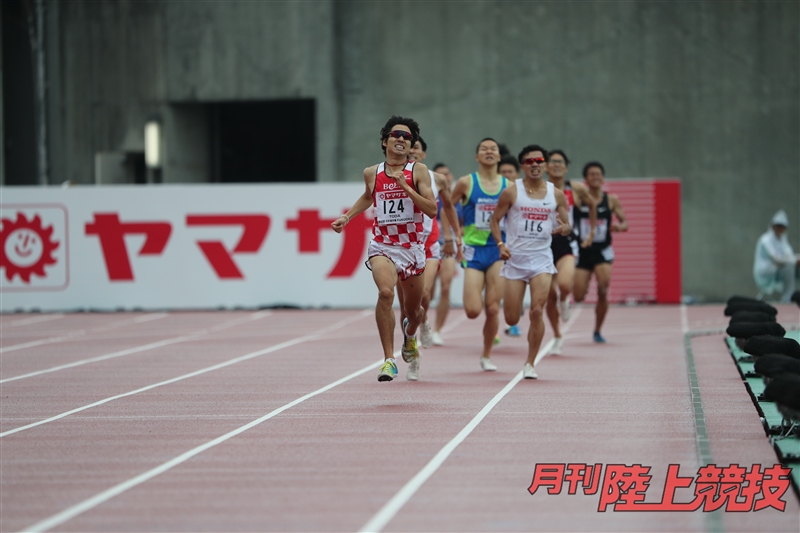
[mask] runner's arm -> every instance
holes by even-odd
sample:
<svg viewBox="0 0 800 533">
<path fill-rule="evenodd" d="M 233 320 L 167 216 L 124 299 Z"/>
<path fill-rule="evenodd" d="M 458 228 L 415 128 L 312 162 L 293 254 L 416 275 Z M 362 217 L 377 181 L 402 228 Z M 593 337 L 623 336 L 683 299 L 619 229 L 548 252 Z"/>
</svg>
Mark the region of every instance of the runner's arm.
<svg viewBox="0 0 800 533">
<path fill-rule="evenodd" d="M 590 233 L 579 245 L 583 248 L 587 248 L 592 244 L 595 233 L 597 213 L 597 207 L 598 203 L 589 193 L 587 188 L 582 183 L 573 183 L 573 190 L 577 193 L 576 198 L 576 204 L 579 208 L 584 203 L 589 209 Z"/>
<path fill-rule="evenodd" d="M 621 203 L 617 195 L 609 194 L 609 202 L 611 210 L 616 216 L 619 222 L 618 224 L 612 222 L 610 230 L 613 232 L 626 232 L 628 229 L 628 223 L 621 205 Z"/>
<path fill-rule="evenodd" d="M 462 177 L 457 180 L 456 184 L 451 193 L 451 199 L 454 206 L 458 206 L 459 204 L 463 207 L 464 201 L 467 197 L 471 182 L 471 177 L 468 175 Z M 458 221 L 459 222 L 457 234 L 463 239 L 464 234 L 463 209 L 459 211 L 457 207 Z"/>
<path fill-rule="evenodd" d="M 457 204 L 463 200 L 467 193 L 470 181 L 470 177 L 468 175 L 463 177 L 459 178 L 456 184 L 451 193 L 451 200 L 453 205 Z"/>
<path fill-rule="evenodd" d="M 557 220 L 560 224 L 550 233 L 555 234 L 559 234 L 567 237 L 571 232 L 572 228 L 569 224 L 569 220 L 567 210 L 567 203 L 566 198 L 562 191 L 556 188 L 554 191 L 557 205 Z"/>
<path fill-rule="evenodd" d="M 446 179 L 442 174 L 434 173 L 434 177 L 439 192 L 439 196 L 442 200 L 442 211 L 444 216 L 441 217 L 442 226 L 442 230 L 444 234 L 444 245 L 443 254 L 449 256 L 454 254 L 459 261 L 461 260 L 461 236 L 459 230 L 458 214 L 452 202 L 448 188 Z M 455 251 L 452 250 L 454 232 L 455 234 Z"/>
<path fill-rule="evenodd" d="M 502 239 L 502 233 L 500 227 L 500 222 L 505 215 L 516 200 L 516 184 L 510 184 L 500 195 L 490 222 L 490 231 L 496 242 L 500 252 L 500 259 L 505 260 L 510 258 L 511 254 Z"/>
<path fill-rule="evenodd" d="M 346 213 L 335 220 L 331 225 L 332 229 L 337 233 L 341 233 L 345 226 L 353 217 L 357 216 L 369 208 L 373 203 L 372 194 L 375 182 L 377 166 L 373 166 L 364 170 L 365 191 L 356 201 L 350 209 Z"/>
<path fill-rule="evenodd" d="M 395 177 L 397 182 L 409 196 L 417 207 L 425 214 L 435 220 L 438 208 L 431 189 L 431 182 L 430 175 L 426 166 L 420 162 L 413 165 L 413 180 L 415 187 L 413 188 L 408 185 L 404 177 Z"/>
</svg>

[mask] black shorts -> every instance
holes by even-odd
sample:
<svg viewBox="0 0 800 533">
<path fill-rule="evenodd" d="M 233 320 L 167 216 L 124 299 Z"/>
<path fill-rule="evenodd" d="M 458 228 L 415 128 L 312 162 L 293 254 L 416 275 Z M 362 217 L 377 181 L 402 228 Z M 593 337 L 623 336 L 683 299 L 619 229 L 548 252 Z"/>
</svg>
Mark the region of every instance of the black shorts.
<svg viewBox="0 0 800 533">
<path fill-rule="evenodd" d="M 558 234 L 552 235 L 551 249 L 553 254 L 553 263 L 556 265 L 561 258 L 567 255 L 574 255 L 571 244 L 572 240 L 572 236 L 565 236 Z"/>
<path fill-rule="evenodd" d="M 593 271 L 596 265 L 604 263 L 613 264 L 614 254 L 612 246 L 609 246 L 601 250 L 581 248 L 576 266 L 577 268 L 586 270 Z"/>
</svg>

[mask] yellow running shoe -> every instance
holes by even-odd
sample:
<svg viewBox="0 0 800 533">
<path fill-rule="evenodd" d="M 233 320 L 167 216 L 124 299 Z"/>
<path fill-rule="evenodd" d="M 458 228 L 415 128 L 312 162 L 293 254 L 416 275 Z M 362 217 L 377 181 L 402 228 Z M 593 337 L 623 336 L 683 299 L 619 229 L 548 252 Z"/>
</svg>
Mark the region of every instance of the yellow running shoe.
<svg viewBox="0 0 800 533">
<path fill-rule="evenodd" d="M 408 337 L 406 333 L 406 327 L 408 323 L 407 317 L 403 322 L 403 330 L 404 340 L 401 352 L 402 358 L 406 363 L 410 363 L 413 359 L 419 355 L 416 337 Z"/>
<path fill-rule="evenodd" d="M 378 377 L 378 381 L 389 381 L 393 380 L 396 376 L 398 372 L 396 364 L 393 360 L 390 359 L 385 361 L 382 367 Z"/>
</svg>

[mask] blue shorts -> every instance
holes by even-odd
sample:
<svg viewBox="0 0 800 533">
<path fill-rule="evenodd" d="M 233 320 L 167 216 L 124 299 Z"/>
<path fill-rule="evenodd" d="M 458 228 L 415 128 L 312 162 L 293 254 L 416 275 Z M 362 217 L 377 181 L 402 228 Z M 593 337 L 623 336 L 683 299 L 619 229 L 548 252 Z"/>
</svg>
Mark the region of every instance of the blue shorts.
<svg viewBox="0 0 800 533">
<path fill-rule="evenodd" d="M 480 246 L 463 245 L 463 254 L 464 258 L 462 264 L 462 268 L 470 268 L 485 272 L 496 262 L 500 261 L 500 254 L 499 249 L 496 245 Z"/>
</svg>

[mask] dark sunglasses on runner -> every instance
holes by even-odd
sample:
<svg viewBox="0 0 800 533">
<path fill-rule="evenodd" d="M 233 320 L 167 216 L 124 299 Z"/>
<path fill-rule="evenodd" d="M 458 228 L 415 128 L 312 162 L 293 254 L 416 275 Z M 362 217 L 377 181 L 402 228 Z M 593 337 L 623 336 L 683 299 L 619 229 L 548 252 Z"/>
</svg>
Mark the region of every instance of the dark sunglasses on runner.
<svg viewBox="0 0 800 533">
<path fill-rule="evenodd" d="M 545 162 L 545 159 L 542 157 L 530 157 L 532 158 L 527 158 L 523 160 L 523 164 L 532 165 L 535 163 L 537 164 L 541 164 Z"/>
<path fill-rule="evenodd" d="M 389 137 L 399 138 L 403 137 L 402 138 L 410 141 L 412 138 L 412 133 L 401 130 L 394 130 L 389 133 Z"/>
</svg>

